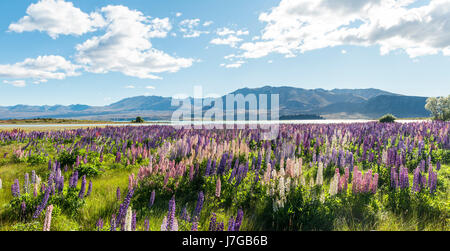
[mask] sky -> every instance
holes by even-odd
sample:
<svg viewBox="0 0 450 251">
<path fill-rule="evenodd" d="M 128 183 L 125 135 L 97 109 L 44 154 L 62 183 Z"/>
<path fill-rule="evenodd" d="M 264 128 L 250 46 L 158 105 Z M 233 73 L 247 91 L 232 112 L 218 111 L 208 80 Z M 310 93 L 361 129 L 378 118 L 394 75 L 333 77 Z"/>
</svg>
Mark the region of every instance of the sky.
<svg viewBox="0 0 450 251">
<path fill-rule="evenodd" d="M 450 0 L 244 0 L 120 0 L 13 0 L 0 2 L 0 106 L 24 105 L 57 105 L 84 104 L 98 106 L 114 103 L 124 98 L 145 95 L 171 96 L 178 95 L 193 96 L 194 86 L 201 86 L 205 96 L 223 95 L 243 87 L 290 86 L 308 89 L 361 88 L 376 88 L 407 95 L 422 96 L 450 95 Z"/>
</svg>

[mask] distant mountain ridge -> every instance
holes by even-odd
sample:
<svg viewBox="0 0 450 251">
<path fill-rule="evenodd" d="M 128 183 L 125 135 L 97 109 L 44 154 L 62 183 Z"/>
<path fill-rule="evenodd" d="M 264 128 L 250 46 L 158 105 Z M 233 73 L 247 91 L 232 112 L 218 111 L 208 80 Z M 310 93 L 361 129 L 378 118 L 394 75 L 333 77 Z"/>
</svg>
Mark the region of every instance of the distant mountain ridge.
<svg viewBox="0 0 450 251">
<path fill-rule="evenodd" d="M 331 90 L 317 89 L 307 89 L 285 86 L 277 87 L 265 86 L 260 88 L 243 88 L 230 93 L 243 95 L 254 94 L 259 98 L 259 94 L 279 94 L 280 116 L 316 115 L 330 119 L 353 119 L 357 118 L 366 119 L 372 119 L 377 118 L 387 113 L 391 113 L 398 117 L 426 117 L 431 114 L 424 108 L 427 97 L 406 96 L 377 89 L 335 89 Z M 34 106 L 20 105 L 4 107 L 0 107 L 0 119 L 58 118 L 108 120 L 129 120 L 138 116 L 148 120 L 169 120 L 177 107 L 171 106 L 172 98 L 157 96 L 139 96 L 124 99 L 106 106 L 90 106 L 81 104 L 66 106 L 59 105 L 53 106 Z M 227 96 L 222 96 L 223 101 Z"/>
</svg>

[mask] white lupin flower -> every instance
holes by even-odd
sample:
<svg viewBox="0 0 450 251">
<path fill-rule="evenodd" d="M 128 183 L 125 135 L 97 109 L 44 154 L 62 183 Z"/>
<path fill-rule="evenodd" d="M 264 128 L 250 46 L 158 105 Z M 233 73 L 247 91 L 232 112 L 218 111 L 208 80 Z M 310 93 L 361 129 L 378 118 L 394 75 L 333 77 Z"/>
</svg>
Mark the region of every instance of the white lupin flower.
<svg viewBox="0 0 450 251">
<path fill-rule="evenodd" d="M 323 183 L 323 163 L 319 163 L 317 174 L 316 181 L 316 185 L 322 185 Z"/>
<path fill-rule="evenodd" d="M 125 225 L 125 231 L 131 231 L 132 219 L 132 211 L 131 207 L 128 207 L 127 214 L 126 212 Z"/>
<path fill-rule="evenodd" d="M 0 178 L 0 189 L 2 189 L 2 180 Z"/>
<path fill-rule="evenodd" d="M 161 231 L 167 231 L 167 216 L 165 216 L 162 223 L 161 227 Z"/>
<path fill-rule="evenodd" d="M 278 192 L 281 198 L 284 198 L 285 194 L 285 188 L 284 177 L 280 177 L 278 185 Z"/>
</svg>

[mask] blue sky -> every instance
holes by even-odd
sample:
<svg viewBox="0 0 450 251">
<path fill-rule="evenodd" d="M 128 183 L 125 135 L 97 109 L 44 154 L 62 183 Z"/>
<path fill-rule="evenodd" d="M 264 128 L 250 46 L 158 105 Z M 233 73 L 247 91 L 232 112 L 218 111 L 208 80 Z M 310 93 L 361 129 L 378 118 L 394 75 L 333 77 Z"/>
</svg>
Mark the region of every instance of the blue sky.
<svg viewBox="0 0 450 251">
<path fill-rule="evenodd" d="M 163 0 L 129 0 L 125 1 L 85 0 L 70 1 L 60 0 L 0 1 L 0 105 L 26 104 L 31 105 L 79 104 L 104 105 L 129 97 L 143 95 L 172 96 L 176 94 L 193 95 L 193 86 L 201 85 L 205 94 L 222 95 L 243 87 L 280 86 L 285 85 L 306 88 L 377 88 L 402 94 L 422 96 L 450 95 L 450 0 L 423 1 L 407 0 L 344 0 L 340 1 L 322 0 Z"/>
</svg>

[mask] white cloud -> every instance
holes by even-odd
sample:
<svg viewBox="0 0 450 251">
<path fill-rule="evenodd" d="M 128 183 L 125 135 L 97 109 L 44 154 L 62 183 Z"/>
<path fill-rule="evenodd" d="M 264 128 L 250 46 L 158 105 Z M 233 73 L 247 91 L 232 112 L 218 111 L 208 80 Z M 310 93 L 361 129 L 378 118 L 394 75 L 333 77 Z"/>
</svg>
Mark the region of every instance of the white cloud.
<svg viewBox="0 0 450 251">
<path fill-rule="evenodd" d="M 129 89 L 133 89 L 136 87 L 133 85 L 127 85 L 129 86 L 125 86 L 125 88 Z"/>
<path fill-rule="evenodd" d="M 191 66 L 194 60 L 189 58 L 179 58 L 171 56 L 164 52 L 153 48 L 150 39 L 155 38 L 164 38 L 172 28 L 168 18 L 161 19 L 157 18 L 152 19 L 146 16 L 141 12 L 136 10 L 131 10 L 124 6 L 110 6 L 102 7 L 101 11 L 104 15 L 108 24 L 105 35 L 99 36 L 95 36 L 81 44 L 76 46 L 78 53 L 76 56 L 76 61 L 83 65 L 86 71 L 96 73 L 119 72 L 129 76 L 145 79 L 161 79 L 153 73 L 176 72 L 182 68 L 186 68 Z"/>
<path fill-rule="evenodd" d="M 55 40 L 59 35 L 82 35 L 89 32 L 95 31 L 96 29 L 104 26 L 105 22 L 102 16 L 96 12 L 89 14 L 85 13 L 78 8 L 74 7 L 73 3 L 62 0 L 42 0 L 34 4 L 32 4 L 26 9 L 27 16 L 22 17 L 17 23 L 13 23 L 9 25 L 9 31 L 12 31 L 20 33 L 27 31 L 33 31 L 37 30 L 41 32 L 45 32 Z"/>
<path fill-rule="evenodd" d="M 176 17 L 178 17 L 182 16 L 182 13 L 181 12 L 177 12 L 176 15 Z"/>
<path fill-rule="evenodd" d="M 238 62 L 234 62 L 229 64 L 221 64 L 220 66 L 227 68 L 239 68 L 246 62 L 244 61 L 236 61 Z"/>
<path fill-rule="evenodd" d="M 183 34 L 183 37 L 186 38 L 193 38 L 198 37 L 202 34 L 209 34 L 209 31 L 203 31 L 195 29 L 199 26 L 200 22 L 200 19 L 185 19 L 179 23 L 180 29 L 180 30 Z"/>
<path fill-rule="evenodd" d="M 153 90 L 156 88 L 153 86 L 147 86 L 144 88 Z"/>
<path fill-rule="evenodd" d="M 16 80 L 12 81 L 4 80 L 3 82 L 4 84 L 8 84 L 12 85 L 16 87 L 25 87 L 26 85 L 26 81 L 22 80 Z"/>
<path fill-rule="evenodd" d="M 202 26 L 207 27 L 213 24 L 213 21 L 207 21 L 202 24 L 204 25 Z"/>
<path fill-rule="evenodd" d="M 243 40 L 233 35 L 231 35 L 226 38 L 216 38 L 210 41 L 211 44 L 222 45 L 228 45 L 233 48 L 236 47 L 237 43 L 241 42 Z"/>
<path fill-rule="evenodd" d="M 35 79 L 37 80 L 33 83 L 40 83 L 45 82 L 49 79 L 56 79 L 60 80 L 64 79 L 68 76 L 76 76 L 80 74 L 75 71 L 81 67 L 73 64 L 71 62 L 60 56 L 49 55 L 51 56 L 40 56 L 34 59 L 32 58 L 28 58 L 21 62 L 13 64 L 0 65 L 0 77 L 7 78 L 22 79 L 26 78 Z"/>
<path fill-rule="evenodd" d="M 220 36 L 233 35 L 240 36 L 244 35 L 248 35 L 249 33 L 248 31 L 242 30 L 237 30 L 237 31 L 229 29 L 230 28 L 223 27 L 225 28 L 218 29 L 216 33 Z"/>
<path fill-rule="evenodd" d="M 380 46 L 380 53 L 384 55 L 394 50 L 402 49 L 412 58 L 420 56 L 438 54 L 450 55 L 450 0 L 432 0 L 412 8 L 410 4 L 421 3 L 417 0 L 282 0 L 280 4 L 266 13 L 262 13 L 259 17 L 260 21 L 266 23 L 260 38 L 255 38 L 255 42 L 248 42 L 241 45 L 243 52 L 241 56 L 245 58 L 258 58 L 266 56 L 271 53 L 278 53 L 290 57 L 312 50 L 343 45 L 372 46 L 376 45 Z"/>
<path fill-rule="evenodd" d="M 343 54 L 347 54 L 347 51 L 345 50 L 341 50 L 342 55 Z"/>
</svg>

